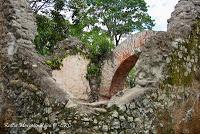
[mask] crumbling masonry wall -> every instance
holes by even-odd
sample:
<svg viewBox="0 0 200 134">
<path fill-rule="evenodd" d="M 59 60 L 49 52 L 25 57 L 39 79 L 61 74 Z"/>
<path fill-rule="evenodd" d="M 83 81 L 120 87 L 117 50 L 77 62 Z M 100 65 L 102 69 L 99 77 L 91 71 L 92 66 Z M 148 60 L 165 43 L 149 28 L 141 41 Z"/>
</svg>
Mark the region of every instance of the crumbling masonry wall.
<svg viewBox="0 0 200 134">
<path fill-rule="evenodd" d="M 135 133 L 199 133 L 199 99 L 199 81 L 194 81 L 193 86 L 187 87 L 170 85 L 170 83 L 163 83 L 167 75 L 166 73 L 167 65 L 174 61 L 167 58 L 173 55 L 174 48 L 178 44 L 184 44 L 184 38 L 192 32 L 195 38 L 188 39 L 188 43 L 195 41 L 195 44 L 199 45 L 199 26 L 191 27 L 199 14 L 200 5 L 199 0 L 181 0 L 176 7 L 175 11 L 172 15 L 172 18 L 169 22 L 170 29 L 177 28 L 177 31 L 157 32 L 145 43 L 136 66 L 138 78 L 138 86 L 141 90 L 146 89 L 143 94 L 122 105 L 116 105 L 108 107 L 105 103 L 95 107 L 91 104 L 82 104 L 76 103 L 57 86 L 49 74 L 50 70 L 47 66 L 43 64 L 43 58 L 38 56 L 33 48 L 31 35 L 35 33 L 34 23 L 31 23 L 33 18 L 32 14 L 27 5 L 25 0 L 4 0 L 0 2 L 0 48 L 0 80 L 0 133 L 61 133 L 106 133 L 121 134 L 126 133 L 130 134 Z M 16 43 L 17 49 L 13 49 L 13 40 L 17 42 L 21 39 L 26 40 L 28 43 Z M 23 21 L 34 25 L 23 28 Z M 17 28 L 14 24 L 14 20 L 18 21 L 21 27 Z M 185 26 L 190 30 L 182 35 L 184 29 L 181 28 Z M 188 4 L 194 10 L 184 10 Z M 176 26 L 175 21 L 182 21 L 181 26 Z M 17 29 L 23 32 L 17 37 Z M 188 18 L 191 14 L 196 17 Z M 24 30 L 27 35 L 22 36 Z M 24 21 L 23 17 L 27 17 Z M 180 32 L 179 28 L 183 30 Z"/>
<path fill-rule="evenodd" d="M 139 60 L 136 66 L 136 86 L 143 86 L 150 85 L 159 81 L 162 76 L 162 68 L 165 62 L 161 65 L 160 63 L 157 67 L 152 67 L 154 63 L 152 62 L 163 62 L 163 59 L 160 59 L 159 55 L 151 58 L 153 59 L 146 60 L 148 56 L 154 53 L 156 54 L 156 48 L 151 48 L 152 45 L 148 39 L 152 40 L 154 35 L 159 36 L 166 33 L 159 32 L 146 31 L 139 33 L 135 34 L 127 39 L 118 46 L 114 50 L 112 55 L 105 61 L 103 66 L 101 80 L 100 95 L 106 97 L 110 97 L 120 91 L 124 88 L 124 83 L 127 75 L 130 70 L 136 64 L 138 57 Z M 168 21 L 168 32 L 177 36 L 177 38 L 187 37 L 190 33 L 192 29 L 191 25 L 192 26 L 194 22 L 198 17 L 200 12 L 199 5 L 200 4 L 199 0 L 190 0 L 192 1 L 185 0 L 181 0 L 176 6 L 176 10 L 172 13 L 172 17 Z M 149 46 L 148 50 L 143 49 L 145 44 L 147 47 L 147 43 Z M 161 38 L 159 45 L 165 44 Z M 145 76 L 146 74 L 151 75 L 151 79 L 147 77 L 149 76 Z M 128 57 L 130 62 L 128 64 L 127 62 Z M 139 56 L 141 52 L 144 56 Z M 141 71 L 143 67 L 145 71 Z M 140 63 L 144 61 L 146 63 Z"/>
</svg>

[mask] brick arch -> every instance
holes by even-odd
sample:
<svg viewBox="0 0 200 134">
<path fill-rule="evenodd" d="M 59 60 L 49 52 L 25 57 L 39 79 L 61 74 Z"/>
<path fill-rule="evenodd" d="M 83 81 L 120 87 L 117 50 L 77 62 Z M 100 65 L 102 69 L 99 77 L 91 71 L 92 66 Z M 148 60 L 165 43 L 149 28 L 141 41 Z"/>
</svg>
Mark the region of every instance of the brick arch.
<svg viewBox="0 0 200 134">
<path fill-rule="evenodd" d="M 118 92 L 118 91 L 123 90 L 124 85 L 124 81 L 125 81 L 127 76 L 130 71 L 134 66 L 136 63 L 140 53 L 142 52 L 142 49 L 144 45 L 148 38 L 155 34 L 155 32 L 151 31 L 145 31 L 133 35 L 128 38 L 115 48 L 112 54 L 108 59 L 104 61 L 104 64 L 102 68 L 101 83 L 99 92 L 101 97 L 109 98 Z"/>
<path fill-rule="evenodd" d="M 125 82 L 125 80 L 130 71 L 135 65 L 138 59 L 138 56 L 137 55 L 133 55 L 129 57 L 123 61 L 114 74 L 113 78 L 112 79 L 110 88 L 109 92 L 109 96 L 113 96 L 115 94 L 120 90 L 123 90 Z"/>
</svg>

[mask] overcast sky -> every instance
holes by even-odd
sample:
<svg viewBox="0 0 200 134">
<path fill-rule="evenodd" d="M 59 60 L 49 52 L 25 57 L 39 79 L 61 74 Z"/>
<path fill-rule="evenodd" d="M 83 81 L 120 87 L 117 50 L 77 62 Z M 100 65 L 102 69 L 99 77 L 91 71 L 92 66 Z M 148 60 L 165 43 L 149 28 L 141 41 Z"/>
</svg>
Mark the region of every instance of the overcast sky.
<svg viewBox="0 0 200 134">
<path fill-rule="evenodd" d="M 148 6 L 149 4 L 149 10 L 148 12 L 150 16 L 154 19 L 156 24 L 154 28 L 153 29 L 153 30 L 160 31 L 166 31 L 167 27 L 167 19 L 169 19 L 171 15 L 171 12 L 175 11 L 174 10 L 175 5 L 178 3 L 178 0 L 145 0 L 147 4 Z"/>
</svg>

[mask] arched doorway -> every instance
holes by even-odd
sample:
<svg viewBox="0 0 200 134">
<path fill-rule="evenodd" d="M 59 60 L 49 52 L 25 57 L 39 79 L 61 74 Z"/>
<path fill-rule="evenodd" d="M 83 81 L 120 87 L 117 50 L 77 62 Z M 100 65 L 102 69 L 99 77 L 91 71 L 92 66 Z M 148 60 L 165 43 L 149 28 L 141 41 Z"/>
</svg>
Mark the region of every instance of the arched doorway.
<svg viewBox="0 0 200 134">
<path fill-rule="evenodd" d="M 113 78 L 111 82 L 111 84 L 109 92 L 109 97 L 111 97 L 118 92 L 122 90 L 123 90 L 126 78 L 130 71 L 135 65 L 138 59 L 138 56 L 134 55 L 133 55 L 129 57 L 124 60 L 117 69 L 114 74 Z"/>
</svg>

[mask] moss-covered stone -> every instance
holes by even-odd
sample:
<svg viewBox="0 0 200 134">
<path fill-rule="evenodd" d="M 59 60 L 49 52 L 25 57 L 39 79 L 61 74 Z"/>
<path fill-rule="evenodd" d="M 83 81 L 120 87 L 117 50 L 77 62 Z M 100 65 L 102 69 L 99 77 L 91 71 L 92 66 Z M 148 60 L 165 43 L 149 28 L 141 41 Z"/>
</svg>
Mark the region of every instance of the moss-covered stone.
<svg viewBox="0 0 200 134">
<path fill-rule="evenodd" d="M 194 75 L 199 68 L 200 58 L 200 38 L 199 34 L 200 22 L 199 19 L 195 24 L 194 29 L 188 39 L 182 40 L 174 40 L 176 41 L 172 43 L 172 46 L 174 49 L 170 56 L 167 58 L 168 66 L 168 77 L 166 83 L 167 84 L 169 84 L 179 86 L 183 86 L 181 85 L 187 86 L 191 86 L 194 76 Z"/>
</svg>

